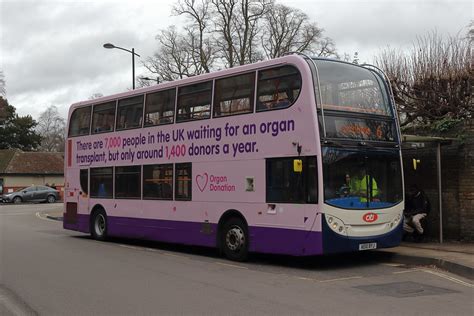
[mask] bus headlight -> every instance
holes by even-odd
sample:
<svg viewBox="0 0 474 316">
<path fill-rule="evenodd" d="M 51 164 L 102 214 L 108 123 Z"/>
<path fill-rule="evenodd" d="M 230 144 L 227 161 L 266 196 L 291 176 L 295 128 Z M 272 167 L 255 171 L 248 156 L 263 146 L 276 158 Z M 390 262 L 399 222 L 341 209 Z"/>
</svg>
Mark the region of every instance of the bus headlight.
<svg viewBox="0 0 474 316">
<path fill-rule="evenodd" d="M 399 223 L 402 218 L 402 216 L 403 215 L 399 214 L 390 222 L 390 228 L 396 227 Z"/>
<path fill-rule="evenodd" d="M 344 223 L 340 219 L 333 216 L 327 216 L 326 219 L 329 227 L 335 232 L 340 234 L 344 234 L 346 233 L 345 229 L 346 230 Z"/>
</svg>

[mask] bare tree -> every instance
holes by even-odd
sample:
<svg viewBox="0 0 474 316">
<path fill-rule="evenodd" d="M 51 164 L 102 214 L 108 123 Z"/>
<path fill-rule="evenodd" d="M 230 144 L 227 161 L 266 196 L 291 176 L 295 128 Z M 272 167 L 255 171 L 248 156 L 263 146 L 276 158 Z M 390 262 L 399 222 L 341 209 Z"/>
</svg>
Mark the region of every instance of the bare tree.
<svg viewBox="0 0 474 316">
<path fill-rule="evenodd" d="M 0 70 L 0 95 L 1 97 L 5 97 L 6 95 L 6 85 L 4 77 L 3 70 Z"/>
<path fill-rule="evenodd" d="M 168 29 L 161 31 L 160 35 L 156 37 L 160 45 L 160 49 L 152 57 L 148 57 L 144 63 L 145 68 L 151 73 L 157 74 L 161 81 L 170 81 L 200 74 L 205 72 L 204 68 L 200 62 L 196 58 L 195 50 L 191 47 L 196 44 L 196 35 L 191 31 L 183 35 L 178 33 L 175 27 L 171 25 Z"/>
<path fill-rule="evenodd" d="M 190 24 L 185 27 L 186 34 L 190 40 L 188 47 L 192 53 L 190 56 L 198 67 L 202 67 L 203 71 L 207 73 L 211 71 L 212 63 L 212 57 L 213 53 L 211 41 L 209 38 L 209 23 L 211 19 L 210 14 L 212 13 L 209 9 L 210 0 L 202 0 L 198 1 L 194 0 L 181 0 L 173 7 L 173 12 L 177 15 L 182 15 L 186 16 Z"/>
<path fill-rule="evenodd" d="M 257 47 L 257 36 L 259 27 L 259 23 L 258 23 L 273 5 L 273 0 L 240 0 L 240 11 L 237 17 L 235 26 L 238 40 L 236 46 L 239 54 L 237 56 L 239 65 L 255 62 L 261 59 L 261 55 L 258 52 Z"/>
<path fill-rule="evenodd" d="M 396 103 L 401 114 L 402 126 L 413 127 L 425 127 L 433 130 L 444 131 L 460 120 L 471 117 L 473 108 L 472 99 L 472 72 L 471 65 L 472 59 L 469 38 L 463 38 L 459 36 L 441 37 L 435 31 L 418 38 L 410 52 L 406 53 L 393 49 L 386 49 L 377 57 L 376 62 L 388 75 L 391 81 Z"/>
<path fill-rule="evenodd" d="M 58 110 L 56 106 L 50 106 L 43 112 L 41 114 L 38 120 L 37 131 L 41 138 L 41 143 L 39 147 L 39 150 L 50 152 L 60 152 L 64 151 L 65 129 L 65 119 L 59 115 Z"/>
<path fill-rule="evenodd" d="M 292 51 L 302 52 L 320 56 L 329 56 L 335 54 L 335 50 L 334 45 L 331 39 L 322 37 L 323 29 L 317 27 L 316 23 L 310 21 L 308 15 L 298 9 L 279 4 L 272 6 L 264 16 L 262 43 L 263 49 L 267 58 L 275 58 L 281 56 L 285 53 Z"/>
<path fill-rule="evenodd" d="M 218 55 L 222 60 L 225 67 L 231 68 L 237 65 L 241 65 L 257 61 L 263 59 L 259 51 L 257 38 L 259 21 L 273 4 L 273 0 L 212 0 L 211 14 L 213 17 L 213 31 L 215 36 L 214 40 Z"/>
<path fill-rule="evenodd" d="M 188 24 L 180 30 L 173 26 L 161 31 L 156 38 L 158 42 L 158 51 L 152 56 L 147 58 L 144 63 L 145 68 L 164 82 L 209 72 L 216 69 L 227 68 L 254 62 L 267 58 L 277 57 L 289 51 L 304 51 L 319 56 L 335 55 L 335 47 L 333 41 L 327 37 L 323 37 L 323 29 L 319 28 L 309 20 L 308 16 L 299 10 L 280 5 L 275 5 L 274 0 L 180 0 L 173 9 L 174 14 L 186 17 Z M 280 22 L 286 25 L 280 27 Z"/>
</svg>

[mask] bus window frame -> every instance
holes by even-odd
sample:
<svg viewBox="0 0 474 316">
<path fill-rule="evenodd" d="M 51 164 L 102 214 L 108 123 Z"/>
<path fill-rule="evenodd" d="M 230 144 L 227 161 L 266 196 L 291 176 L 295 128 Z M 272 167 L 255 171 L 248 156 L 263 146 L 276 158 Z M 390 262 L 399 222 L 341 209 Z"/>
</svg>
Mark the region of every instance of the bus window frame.
<svg viewBox="0 0 474 316">
<path fill-rule="evenodd" d="M 107 166 L 105 167 L 95 167 L 89 168 L 89 197 L 95 199 L 106 199 L 111 200 L 115 199 L 115 166 Z M 111 196 L 107 196 L 105 197 L 92 195 L 91 189 L 92 177 L 92 171 L 96 169 L 105 169 L 107 168 L 111 168 L 112 170 L 111 177 L 112 175 L 112 181 Z"/>
<path fill-rule="evenodd" d="M 298 100 L 302 92 L 304 84 L 303 83 L 303 77 L 300 70 L 298 66 L 292 63 L 284 63 L 282 64 L 272 65 L 272 66 L 261 68 L 256 69 L 256 74 L 255 85 L 256 83 L 255 92 L 255 99 L 254 103 L 255 113 L 267 112 L 287 109 L 292 107 Z M 300 90 L 296 98 L 288 106 L 282 107 L 278 107 L 267 109 L 258 109 L 258 89 L 260 80 L 258 75 L 262 71 L 271 70 L 269 69 L 286 67 L 286 66 L 295 68 L 300 79 Z M 287 76 L 282 76 L 285 77 Z M 274 77 L 277 78 L 279 77 Z"/>
<path fill-rule="evenodd" d="M 68 124 L 68 133 L 67 137 L 69 138 L 76 137 L 82 137 L 86 136 L 91 135 L 92 122 L 93 110 L 93 105 L 91 104 L 83 106 L 77 107 L 76 107 L 71 114 Z M 75 135 L 71 135 L 71 122 L 74 115 L 74 114 L 77 110 L 84 109 L 84 108 L 88 108 L 90 109 L 89 114 L 90 118 L 89 116 L 88 132 L 84 134 Z"/>
<path fill-rule="evenodd" d="M 133 95 L 120 99 L 116 99 L 116 103 L 115 124 L 115 131 L 133 130 L 134 129 L 143 128 L 144 122 L 144 112 L 145 104 L 146 94 L 136 94 L 138 95 Z M 138 126 L 134 127 L 124 128 L 118 128 L 119 115 L 118 109 L 119 111 L 119 105 L 120 101 L 139 97 L 141 96 L 143 97 L 142 106 L 142 113 L 141 122 Z M 138 104 L 137 102 L 135 105 Z M 123 106 L 126 107 L 128 106 Z"/>
<path fill-rule="evenodd" d="M 228 117 L 232 117 L 242 115 L 246 115 L 255 113 L 256 106 L 257 82 L 257 69 L 254 69 L 256 70 L 235 73 L 229 76 L 225 76 L 217 78 L 214 78 L 214 82 L 212 98 L 212 119 L 216 119 Z M 215 84 L 216 86 L 216 81 L 221 80 L 223 80 L 240 76 L 244 75 L 248 75 L 250 74 L 253 73 L 254 75 L 254 79 L 253 96 L 252 101 L 253 103 L 249 112 L 245 112 L 241 113 L 224 115 L 215 116 L 214 112 L 215 112 L 214 104 L 216 100 L 215 91 L 216 91 Z"/>
<path fill-rule="evenodd" d="M 207 120 L 212 118 L 214 87 L 215 78 L 211 79 L 208 79 L 182 85 L 177 85 L 176 87 L 177 95 L 176 93 L 175 104 L 175 117 L 174 124 L 184 123 L 187 122 L 200 121 Z M 211 87 L 210 89 L 211 93 L 210 96 L 210 100 L 209 107 L 210 105 L 209 113 L 209 117 L 202 118 L 198 119 L 192 119 L 179 120 L 178 122 L 178 101 L 180 96 L 184 96 L 179 94 L 179 89 L 205 83 L 209 83 L 207 82 L 211 83 Z M 183 94 L 186 95 L 194 94 L 197 92 L 192 92 L 190 93 Z M 200 90 L 201 92 L 207 90 Z"/>
<path fill-rule="evenodd" d="M 144 105 L 143 112 L 142 128 L 147 128 L 161 126 L 175 124 L 176 122 L 177 99 L 177 96 L 178 86 L 172 86 L 171 88 L 167 88 L 147 93 L 145 93 Z M 145 123 L 146 107 L 146 103 L 148 96 L 148 95 L 155 94 L 167 91 L 169 90 L 175 90 L 174 100 L 172 122 L 168 122 L 157 124 L 146 125 Z"/>
<path fill-rule="evenodd" d="M 114 99 L 114 100 L 102 102 L 102 103 L 93 104 L 92 109 L 92 115 L 90 127 L 90 135 L 94 135 L 107 133 L 116 132 L 116 123 L 117 111 L 118 99 Z M 98 106 L 103 105 L 109 103 L 113 103 L 111 102 L 115 102 L 115 106 L 114 121 L 112 128 L 112 130 L 101 131 L 97 132 L 93 132 L 94 110 L 96 106 Z"/>
<path fill-rule="evenodd" d="M 134 197 L 128 196 L 121 196 L 117 197 L 116 193 L 117 187 L 117 174 L 120 175 L 125 174 L 127 173 L 117 173 L 117 169 L 117 168 L 138 167 L 139 167 L 140 171 L 138 172 L 140 185 L 139 184 L 139 189 L 142 190 L 142 184 L 141 186 L 143 175 L 143 170 L 142 165 L 121 165 L 119 166 L 113 166 L 113 198 L 116 199 L 121 200 L 125 200 L 129 199 L 130 200 L 142 200 L 143 194 L 141 190 L 138 195 L 138 196 Z"/>
<path fill-rule="evenodd" d="M 193 164 L 190 162 L 182 162 L 180 163 L 174 163 L 173 166 L 174 187 L 173 192 L 173 197 L 174 201 L 183 201 L 188 202 L 193 201 L 193 178 L 193 173 L 192 169 Z M 189 193 L 188 197 L 179 197 L 177 196 L 178 186 L 178 178 L 177 167 L 178 165 L 188 167 L 190 172 L 189 177 Z"/>
<path fill-rule="evenodd" d="M 154 164 L 150 164 L 142 165 L 142 177 L 141 181 L 142 189 L 142 200 L 146 201 L 150 200 L 167 201 L 172 201 L 174 200 L 175 178 L 175 166 L 174 168 L 175 163 L 158 163 Z M 145 177 L 144 176 L 144 171 L 145 167 L 148 167 L 153 166 L 166 167 L 170 168 L 172 172 L 171 183 L 171 198 L 155 197 L 145 196 L 143 188 L 144 188 Z"/>
</svg>

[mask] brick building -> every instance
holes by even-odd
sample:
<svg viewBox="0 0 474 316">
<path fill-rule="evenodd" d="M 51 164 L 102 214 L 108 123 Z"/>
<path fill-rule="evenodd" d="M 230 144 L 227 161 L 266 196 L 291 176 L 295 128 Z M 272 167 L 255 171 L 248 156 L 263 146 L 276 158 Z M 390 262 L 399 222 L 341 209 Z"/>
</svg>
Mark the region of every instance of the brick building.
<svg viewBox="0 0 474 316">
<path fill-rule="evenodd" d="M 7 193 L 33 185 L 55 185 L 62 197 L 64 186 L 64 153 L 42 152 L 24 152 L 18 149 L 5 149 L 0 151 L 0 193 Z"/>
</svg>

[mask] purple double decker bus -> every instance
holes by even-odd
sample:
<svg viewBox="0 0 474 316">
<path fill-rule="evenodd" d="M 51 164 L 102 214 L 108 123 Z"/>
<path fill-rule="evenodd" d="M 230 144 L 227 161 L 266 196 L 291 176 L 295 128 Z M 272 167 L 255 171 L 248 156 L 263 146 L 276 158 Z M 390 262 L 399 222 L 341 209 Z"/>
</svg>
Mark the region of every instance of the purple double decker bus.
<svg viewBox="0 0 474 316">
<path fill-rule="evenodd" d="M 311 58 L 297 53 L 275 59 L 184 79 L 74 104 L 69 112 L 65 162 L 65 203 L 64 228 L 90 234 L 99 241 L 111 236 L 125 237 L 219 248 L 231 260 L 245 260 L 249 252 L 272 253 L 305 256 L 398 246 L 402 232 L 403 188 L 399 125 L 389 83 L 383 73 L 373 66 L 361 66 L 334 60 Z"/>
</svg>

